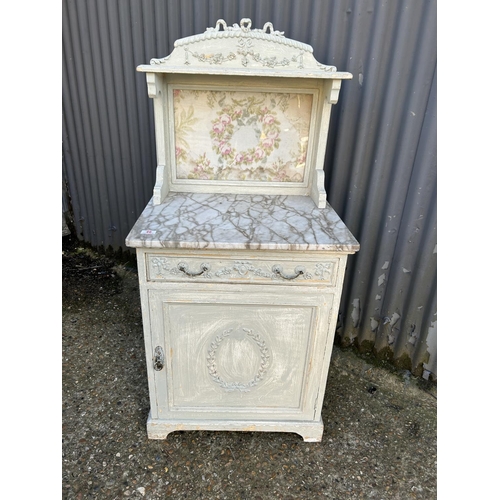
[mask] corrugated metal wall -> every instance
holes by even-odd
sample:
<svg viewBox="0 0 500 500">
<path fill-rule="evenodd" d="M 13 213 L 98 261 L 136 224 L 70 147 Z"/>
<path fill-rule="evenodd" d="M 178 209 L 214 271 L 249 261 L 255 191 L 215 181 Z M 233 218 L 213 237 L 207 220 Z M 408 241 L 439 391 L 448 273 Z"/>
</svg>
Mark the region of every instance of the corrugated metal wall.
<svg viewBox="0 0 500 500">
<path fill-rule="evenodd" d="M 361 251 L 349 260 L 342 302 L 338 340 L 342 345 L 357 344 L 362 350 L 373 351 L 418 374 L 436 376 L 436 0 L 212 0 L 64 0 L 63 5 L 63 175 L 68 189 L 75 226 L 79 237 L 96 247 L 126 250 L 124 239 L 152 194 L 156 166 L 152 102 L 148 97 L 144 75 L 134 69 L 154 57 L 169 55 L 176 39 L 200 33 L 223 18 L 230 25 L 248 17 L 260 29 L 268 20 L 287 37 L 313 45 L 316 60 L 353 73 L 354 79 L 343 83 L 339 102 L 333 109 L 325 168 L 328 199 L 360 242 Z"/>
</svg>

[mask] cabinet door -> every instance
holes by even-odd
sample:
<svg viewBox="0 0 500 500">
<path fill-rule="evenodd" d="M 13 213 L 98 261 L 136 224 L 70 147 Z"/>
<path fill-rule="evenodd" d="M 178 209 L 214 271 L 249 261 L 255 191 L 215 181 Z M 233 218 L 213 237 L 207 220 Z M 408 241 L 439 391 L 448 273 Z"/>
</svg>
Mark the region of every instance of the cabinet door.
<svg viewBox="0 0 500 500">
<path fill-rule="evenodd" d="M 314 420 L 323 363 L 329 363 L 329 354 L 325 357 L 326 346 L 331 346 L 328 318 L 334 295 L 328 293 L 287 290 L 278 292 L 234 291 L 223 289 L 186 288 L 180 291 L 174 287 L 167 287 L 160 290 L 149 290 L 152 351 L 164 355 L 163 369 L 150 370 L 154 375 L 156 418 L 182 419 L 205 418 Z"/>
</svg>

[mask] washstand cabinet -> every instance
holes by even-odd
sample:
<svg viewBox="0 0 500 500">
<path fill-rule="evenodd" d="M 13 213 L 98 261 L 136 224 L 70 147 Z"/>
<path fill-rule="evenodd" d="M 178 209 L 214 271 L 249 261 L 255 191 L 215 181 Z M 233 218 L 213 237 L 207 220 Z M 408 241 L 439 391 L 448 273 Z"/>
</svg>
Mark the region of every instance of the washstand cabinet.
<svg viewBox="0 0 500 500">
<path fill-rule="evenodd" d="M 152 198 L 128 235 L 125 243 L 136 250 L 140 287 L 150 402 L 147 430 L 149 438 L 162 439 L 175 430 L 285 431 L 298 433 L 306 441 L 321 441 L 323 430 L 321 414 L 347 258 L 360 249 L 357 241 L 326 200 L 323 166 L 331 108 L 337 101 L 342 80 L 353 76 L 317 62 L 309 45 L 287 38 L 267 22 L 262 29 L 252 29 L 250 19 L 228 26 L 222 19 L 204 33 L 177 40 L 171 55 L 137 67 L 146 74 L 148 92 L 154 103 L 157 169 Z"/>
</svg>

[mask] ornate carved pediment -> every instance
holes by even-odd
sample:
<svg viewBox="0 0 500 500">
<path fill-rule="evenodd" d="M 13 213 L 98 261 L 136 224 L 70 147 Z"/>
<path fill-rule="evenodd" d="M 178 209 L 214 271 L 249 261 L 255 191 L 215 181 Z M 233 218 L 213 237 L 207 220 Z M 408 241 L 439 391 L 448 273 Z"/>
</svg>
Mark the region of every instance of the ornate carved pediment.
<svg viewBox="0 0 500 500">
<path fill-rule="evenodd" d="M 319 63 L 313 56 L 313 50 L 310 45 L 285 37 L 283 32 L 275 30 L 273 24 L 269 22 L 265 23 L 262 29 L 251 29 L 252 23 L 250 19 L 245 18 L 229 27 L 224 20 L 218 20 L 215 27 L 210 27 L 203 33 L 180 39 L 175 42 L 173 52 L 165 58 L 151 59 L 150 64 L 139 66 L 138 71 L 157 72 L 188 73 L 231 74 L 273 75 L 285 76 L 289 72 L 289 76 L 315 78 L 352 78 L 349 73 L 337 72 L 336 66 L 330 66 Z"/>
</svg>

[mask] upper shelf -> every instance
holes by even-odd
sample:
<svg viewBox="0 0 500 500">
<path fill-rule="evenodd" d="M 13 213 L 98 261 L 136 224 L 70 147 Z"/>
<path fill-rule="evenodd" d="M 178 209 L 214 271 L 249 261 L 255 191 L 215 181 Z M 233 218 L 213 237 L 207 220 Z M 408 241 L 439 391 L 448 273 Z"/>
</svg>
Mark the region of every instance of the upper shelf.
<svg viewBox="0 0 500 500">
<path fill-rule="evenodd" d="M 352 74 L 347 72 L 338 72 L 336 67 L 321 64 L 314 58 L 312 46 L 285 37 L 283 32 L 274 30 L 273 25 L 269 22 L 264 25 L 262 29 L 251 29 L 251 20 L 244 18 L 238 23 L 228 27 L 224 20 L 218 20 L 214 28 L 207 28 L 204 33 L 176 40 L 172 53 L 164 58 L 151 60 L 149 65 L 141 65 L 137 67 L 138 71 L 150 73 L 170 73 L 253 76 L 272 76 L 302 78 L 313 78 L 335 80 L 352 78 Z"/>
</svg>

